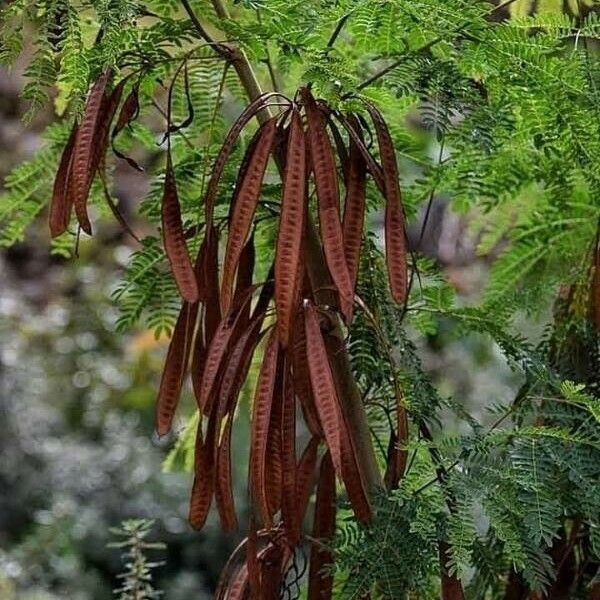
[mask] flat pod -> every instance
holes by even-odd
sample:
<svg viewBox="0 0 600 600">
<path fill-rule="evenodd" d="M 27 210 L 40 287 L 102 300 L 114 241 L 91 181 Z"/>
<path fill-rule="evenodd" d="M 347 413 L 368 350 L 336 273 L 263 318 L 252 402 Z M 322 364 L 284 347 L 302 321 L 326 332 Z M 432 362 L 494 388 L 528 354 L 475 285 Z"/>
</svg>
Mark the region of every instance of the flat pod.
<svg viewBox="0 0 600 600">
<path fill-rule="evenodd" d="M 330 453 L 328 451 L 322 459 L 318 483 L 312 537 L 325 543 L 330 543 L 335 532 L 336 506 L 335 473 Z M 333 562 L 333 554 L 328 550 L 313 544 L 311 550 L 309 574 L 308 600 L 328 600 L 332 597 L 333 577 L 323 572 L 325 566 Z"/>
<path fill-rule="evenodd" d="M 263 180 L 273 144 L 276 131 L 277 117 L 266 122 L 256 146 L 251 149 L 252 155 L 249 159 L 246 173 L 235 196 L 231 219 L 229 225 L 228 237 L 223 265 L 223 277 L 221 287 L 221 304 L 224 314 L 228 311 L 231 300 L 232 288 L 236 270 L 241 254 L 250 230 L 260 194 Z"/>
<path fill-rule="evenodd" d="M 306 198 L 306 155 L 305 138 L 299 113 L 295 110 L 291 114 L 290 130 L 287 148 L 279 228 L 277 238 L 275 265 L 275 301 L 278 319 L 277 325 L 282 347 L 287 348 L 290 337 L 291 324 L 296 312 L 298 292 L 302 270 L 300 265 L 302 241 L 305 224 Z"/>
<path fill-rule="evenodd" d="M 94 144 L 96 131 L 99 125 L 98 121 L 106 88 L 111 74 L 111 70 L 106 70 L 93 85 L 88 97 L 81 122 L 79 126 L 73 149 L 72 170 L 72 190 L 76 216 L 81 227 L 86 233 L 91 234 L 91 225 L 87 213 L 87 200 L 91 183 L 91 166 L 93 154 L 95 150 Z"/>
<path fill-rule="evenodd" d="M 346 193 L 344 205 L 343 230 L 344 252 L 352 283 L 353 291 L 356 287 L 362 240 L 364 217 L 366 205 L 366 164 L 364 158 L 357 145 L 351 137 L 346 182 Z M 352 119 L 351 123 L 360 137 L 360 125 L 357 119 Z"/>
<path fill-rule="evenodd" d="M 299 527 L 306 512 L 310 499 L 312 488 L 314 484 L 318 454 L 318 449 L 320 442 L 320 438 L 316 436 L 312 436 L 302 454 L 298 463 L 296 471 L 296 507 L 297 523 Z"/>
<path fill-rule="evenodd" d="M 192 346 L 194 330 L 198 311 L 198 305 L 184 302 L 179 314 L 168 349 L 156 403 L 155 414 L 155 424 L 157 432 L 161 436 L 166 434 L 170 431 L 174 414 L 178 404 Z"/>
<path fill-rule="evenodd" d="M 248 122 L 258 114 L 267 104 L 270 99 L 277 96 L 281 96 L 281 94 L 274 92 L 270 92 L 262 95 L 255 99 L 241 114 L 235 122 L 227 135 L 213 164 L 211 177 L 208 184 L 205 199 L 205 210 L 207 226 L 212 226 L 214 209 L 219 185 L 225 165 L 234 148 L 236 142 L 241 132 Z"/>
<path fill-rule="evenodd" d="M 300 524 L 296 509 L 296 409 L 291 370 L 288 364 L 284 360 L 283 369 L 283 386 L 281 420 L 281 431 L 282 487 L 281 510 L 285 533 L 289 544 L 293 547 L 297 544 L 300 538 Z"/>
<path fill-rule="evenodd" d="M 374 123 L 378 141 L 383 173 L 386 203 L 385 210 L 385 241 L 386 259 L 391 293 L 395 303 L 402 304 L 406 302 L 408 291 L 408 278 L 407 251 L 405 231 L 405 219 L 402 205 L 395 151 L 391 136 L 381 113 L 373 106 L 367 102 L 366 106 Z"/>
<path fill-rule="evenodd" d="M 339 212 L 339 192 L 337 182 L 337 171 L 333 151 L 325 125 L 324 118 L 309 90 L 302 87 L 300 94 L 306 110 L 308 129 L 308 138 L 312 165 L 319 208 L 319 219 L 325 256 L 330 273 L 340 296 L 341 307 L 347 318 L 351 312 L 353 301 L 353 289 L 344 254 L 343 236 Z"/>
<path fill-rule="evenodd" d="M 175 178 L 170 152 L 168 152 L 161 212 L 163 237 L 165 248 L 177 286 L 184 300 L 193 303 L 199 300 L 199 290 L 196 275 L 190 258 L 185 239 Z"/>
<path fill-rule="evenodd" d="M 316 407 L 327 445 L 331 454 L 335 469 L 341 479 L 343 475 L 341 453 L 340 428 L 344 426 L 342 417 L 340 413 L 336 390 L 323 338 L 315 308 L 310 304 L 305 309 L 305 323 L 307 354 L 311 385 Z"/>
<path fill-rule="evenodd" d="M 207 439 L 203 441 L 202 430 L 202 423 L 200 419 L 196 437 L 194 478 L 190 502 L 189 515 L 189 523 L 196 529 L 201 529 L 204 525 L 210 509 L 214 488 L 214 472 L 213 455 L 209 437 L 207 433 Z"/>
<path fill-rule="evenodd" d="M 138 86 L 135 84 L 124 101 L 115 125 L 112 131 L 111 136 L 112 149 L 115 155 L 120 159 L 124 160 L 133 168 L 140 172 L 144 170 L 136 161 L 119 151 L 115 146 L 116 138 L 123 129 L 134 121 L 139 116 L 139 95 Z"/>
<path fill-rule="evenodd" d="M 277 333 L 274 329 L 269 338 L 265 349 L 256 387 L 252 416 L 251 435 L 250 470 L 250 485 L 251 495 L 265 523 L 270 523 L 271 517 L 267 495 L 266 467 L 267 457 L 267 450 L 277 371 L 279 348 Z"/>
<path fill-rule="evenodd" d="M 73 149 L 78 130 L 77 124 L 72 129 L 66 145 L 63 150 L 54 183 L 52 196 L 49 213 L 49 225 L 51 237 L 57 237 L 67 230 L 70 218 L 72 206 L 72 196 L 69 192 L 69 186 L 71 178 Z"/>
</svg>

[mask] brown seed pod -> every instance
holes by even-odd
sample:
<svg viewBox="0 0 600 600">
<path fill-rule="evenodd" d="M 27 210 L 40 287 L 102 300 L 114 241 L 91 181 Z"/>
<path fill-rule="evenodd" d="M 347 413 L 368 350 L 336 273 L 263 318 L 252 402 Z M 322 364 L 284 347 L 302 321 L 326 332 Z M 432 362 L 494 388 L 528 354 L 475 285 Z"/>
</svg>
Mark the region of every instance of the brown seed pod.
<svg viewBox="0 0 600 600">
<path fill-rule="evenodd" d="M 237 519 L 235 511 L 235 504 L 232 486 L 231 459 L 231 437 L 234 415 L 230 414 L 227 419 L 223 433 L 217 450 L 216 465 L 215 500 L 219 514 L 221 526 L 224 531 L 228 532 L 237 528 Z"/>
<path fill-rule="evenodd" d="M 242 113 L 235 122 L 228 133 L 214 162 L 205 197 L 205 206 L 206 222 L 208 226 L 212 225 L 214 209 L 219 185 L 225 165 L 234 148 L 236 142 L 241 132 L 248 122 L 258 114 L 268 103 L 271 98 L 282 95 L 277 93 L 267 93 L 260 96 L 251 103 Z"/>
<path fill-rule="evenodd" d="M 195 455 L 195 473 L 190 502 L 189 519 L 190 524 L 196 529 L 201 529 L 205 523 L 211 505 L 214 488 L 214 472 L 213 455 L 210 437 L 207 432 L 207 439 L 203 441 L 201 422 L 200 420 L 198 427 L 196 438 Z"/>
<path fill-rule="evenodd" d="M 290 366 L 284 361 L 283 370 L 283 390 L 281 420 L 281 434 L 282 480 L 282 493 L 281 504 L 282 520 L 287 540 L 292 547 L 298 543 L 300 536 L 300 524 L 296 508 L 296 407 Z"/>
<path fill-rule="evenodd" d="M 319 219 L 325 255 L 328 267 L 339 294 L 341 307 L 347 317 L 353 303 L 353 291 L 350 277 L 344 255 L 343 237 L 339 213 L 339 195 L 336 166 L 333 151 L 325 125 L 323 113 L 319 109 L 308 88 L 301 88 L 300 93 L 306 111 L 308 127 L 308 138 L 317 196 L 319 207 Z"/>
<path fill-rule="evenodd" d="M 270 155 L 276 131 L 277 118 L 273 118 L 265 124 L 258 142 L 252 150 L 252 155 L 248 162 L 247 172 L 240 185 L 240 189 L 236 192 L 231 220 L 229 226 L 229 232 L 223 265 L 223 275 L 221 287 L 221 306 L 224 313 L 228 312 L 231 299 L 232 287 L 239 259 L 249 233 L 260 194 L 262 183 Z"/>
<path fill-rule="evenodd" d="M 315 474 L 318 455 L 318 449 L 320 442 L 320 437 L 312 436 L 307 445 L 297 465 L 296 480 L 296 511 L 298 527 L 300 527 L 302 519 L 307 509 L 315 478 Z"/>
<path fill-rule="evenodd" d="M 101 110 L 106 88 L 112 73 L 111 70 L 106 70 L 94 84 L 88 96 L 82 119 L 80 123 L 74 144 L 72 162 L 72 193 L 76 216 L 81 227 L 86 233 L 91 234 L 91 225 L 87 213 L 87 201 L 92 180 L 91 166 L 95 149 L 94 142 L 97 141 L 97 132 Z"/>
<path fill-rule="evenodd" d="M 292 362 L 294 393 L 298 397 L 302 410 L 305 421 L 309 430 L 313 436 L 323 439 L 324 435 L 320 423 L 318 414 L 316 408 L 310 378 L 310 373 L 308 363 L 306 343 L 306 335 L 304 317 L 304 309 L 300 308 L 297 312 L 293 333 L 292 354 Z"/>
<path fill-rule="evenodd" d="M 340 428 L 344 425 L 340 414 L 336 390 L 325 346 L 316 311 L 313 305 L 308 304 L 305 309 L 305 325 L 308 363 L 312 389 L 317 411 L 331 457 L 337 474 L 342 478 L 342 467 L 340 433 Z"/>
<path fill-rule="evenodd" d="M 117 137 L 122 130 L 133 122 L 139 116 L 139 93 L 138 86 L 134 85 L 123 103 L 116 123 L 111 134 L 111 142 L 113 153 L 120 159 L 124 160 L 133 168 L 141 172 L 144 170 L 135 160 L 119 151 L 115 146 L 115 142 Z"/>
<path fill-rule="evenodd" d="M 73 198 L 71 193 L 69 193 L 69 187 L 71 180 L 73 149 L 78 130 L 77 124 L 72 129 L 66 145 L 62 153 L 57 174 L 55 178 L 49 213 L 49 225 L 51 237 L 57 237 L 67 230 L 70 218 Z"/>
<path fill-rule="evenodd" d="M 318 483 L 312 537 L 325 543 L 330 543 L 335 532 L 336 508 L 335 473 L 330 453 L 328 451 L 322 459 Z M 310 557 L 309 576 L 308 600 L 328 600 L 332 598 L 333 579 L 332 575 L 323 573 L 324 566 L 333 563 L 333 554 L 328 550 L 313 543 Z"/>
<path fill-rule="evenodd" d="M 272 411 L 277 371 L 279 349 L 278 344 L 277 332 L 273 330 L 268 340 L 264 353 L 263 360 L 257 382 L 253 408 L 251 437 L 250 460 L 250 488 L 252 497 L 263 521 L 267 526 L 271 526 L 271 518 L 269 500 L 267 496 L 266 466 L 267 460 L 267 452 L 271 415 Z"/>
<path fill-rule="evenodd" d="M 180 396 L 189 358 L 198 310 L 198 305 L 184 302 L 177 320 L 169 346 L 156 402 L 155 415 L 157 433 L 162 436 L 170 431 L 173 418 Z"/>
<path fill-rule="evenodd" d="M 180 206 L 177 191 L 174 171 L 169 150 L 167 157 L 167 162 L 161 211 L 163 240 L 165 248 L 177 286 L 184 300 L 193 303 L 199 300 L 199 292 L 196 274 L 189 255 L 183 229 Z"/>
<path fill-rule="evenodd" d="M 385 235 L 386 257 L 391 293 L 394 300 L 399 304 L 403 304 L 407 301 L 408 287 L 408 273 L 407 250 L 405 231 L 405 219 L 402 205 L 395 151 L 390 133 L 381 113 L 372 104 L 367 104 L 367 109 L 374 123 L 378 141 L 382 165 L 386 203 L 385 212 Z"/>
<path fill-rule="evenodd" d="M 282 434 L 281 427 L 283 408 L 283 355 L 279 352 L 277 370 L 270 415 L 264 468 L 264 479 L 269 518 L 264 523 L 265 527 L 270 528 L 273 524 L 272 518 L 281 508 L 283 475 L 282 468 Z"/>
<path fill-rule="evenodd" d="M 282 347 L 286 348 L 289 343 L 291 324 L 296 312 L 298 290 L 301 280 L 301 249 L 305 223 L 306 197 L 306 151 L 304 134 L 299 112 L 294 110 L 291 116 L 290 131 L 288 140 L 279 229 L 277 239 L 275 266 L 275 302 L 277 310 L 279 335 Z"/>
<path fill-rule="evenodd" d="M 364 218 L 366 203 L 366 162 L 356 143 L 351 138 L 347 174 L 346 193 L 344 205 L 343 230 L 344 248 L 345 257 L 352 283 L 353 290 L 355 290 L 357 280 L 362 239 Z M 357 119 L 351 118 L 351 123 L 360 137 L 360 125 Z"/>
</svg>

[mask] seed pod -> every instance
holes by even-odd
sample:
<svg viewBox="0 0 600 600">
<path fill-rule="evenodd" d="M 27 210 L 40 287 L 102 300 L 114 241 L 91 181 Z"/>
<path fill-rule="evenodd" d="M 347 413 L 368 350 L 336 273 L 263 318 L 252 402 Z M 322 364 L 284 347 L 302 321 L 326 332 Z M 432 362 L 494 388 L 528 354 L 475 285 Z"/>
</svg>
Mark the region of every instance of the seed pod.
<svg viewBox="0 0 600 600">
<path fill-rule="evenodd" d="M 340 436 L 340 428 L 344 426 L 342 418 L 340 414 L 336 390 L 316 311 L 312 305 L 308 305 L 305 309 L 305 326 L 307 346 L 307 355 L 311 384 L 316 407 L 327 444 L 337 474 L 342 478 L 342 466 Z"/>
<path fill-rule="evenodd" d="M 337 171 L 333 152 L 324 121 L 323 114 L 318 108 L 312 95 L 307 88 L 303 88 L 299 91 L 306 110 L 308 126 L 308 137 L 319 207 L 319 219 L 326 261 L 333 280 L 340 296 L 340 304 L 345 316 L 349 317 L 353 301 L 353 291 L 350 277 L 344 255 L 343 237 L 339 213 L 339 193 L 337 183 Z"/>
<path fill-rule="evenodd" d="M 198 305 L 184 302 L 177 320 L 169 346 L 156 402 L 156 430 L 159 435 L 165 435 L 170 431 L 173 418 L 181 393 L 182 386 L 187 368 L 198 309 Z"/>
<path fill-rule="evenodd" d="M 168 151 L 161 213 L 163 238 L 165 248 L 177 286 L 184 300 L 192 303 L 198 301 L 199 295 L 197 280 L 188 251 L 183 230 L 180 207 L 171 157 Z"/>
<path fill-rule="evenodd" d="M 252 232 L 240 255 L 238 270 L 233 300 L 233 307 L 242 306 L 240 317 L 240 328 L 243 330 L 248 326 L 250 318 L 251 302 L 244 302 L 244 299 L 251 288 L 253 283 L 253 276 L 255 261 L 254 232 Z"/>
<path fill-rule="evenodd" d="M 264 468 L 265 489 L 268 508 L 268 519 L 264 522 L 267 528 L 272 526 L 271 517 L 281 509 L 282 491 L 282 479 L 283 475 L 282 468 L 282 434 L 281 427 L 283 408 L 283 357 L 281 352 L 278 357 L 277 372 L 273 394 L 266 450 L 266 458 Z"/>
<path fill-rule="evenodd" d="M 343 232 L 345 257 L 352 283 L 353 290 L 355 290 L 357 280 L 362 239 L 364 217 L 366 202 L 366 163 L 356 143 L 351 139 L 347 174 L 346 193 L 344 205 Z M 360 126 L 358 120 L 354 119 L 351 122 L 360 136 Z"/>
<path fill-rule="evenodd" d="M 352 115 L 348 117 L 338 113 L 334 113 L 335 118 L 341 123 L 346 130 L 351 140 L 356 146 L 362 156 L 375 183 L 382 194 L 385 194 L 385 186 L 381 167 L 373 157 L 365 145 L 364 141 L 361 136 L 352 123 L 356 119 L 360 122 L 362 122 L 360 115 Z"/>
<path fill-rule="evenodd" d="M 237 528 L 237 519 L 235 511 L 235 504 L 232 486 L 231 459 L 231 435 L 234 416 L 230 414 L 227 420 L 217 452 L 216 465 L 216 478 L 215 497 L 217 508 L 219 513 L 221 526 L 224 531 L 228 532 Z"/>
<path fill-rule="evenodd" d="M 306 197 L 306 151 L 304 134 L 299 113 L 296 110 L 292 112 L 284 178 L 279 230 L 277 240 L 275 264 L 275 298 L 278 320 L 277 324 L 282 347 L 286 348 L 289 342 L 291 323 L 295 313 L 300 277 L 300 256 L 305 223 Z"/>
<path fill-rule="evenodd" d="M 201 529 L 205 523 L 211 505 L 214 488 L 214 474 L 213 455 L 208 432 L 206 441 L 203 440 L 201 422 L 199 422 L 196 438 L 195 455 L 195 473 L 190 503 L 189 518 L 190 524 L 196 529 Z"/>
<path fill-rule="evenodd" d="M 300 539 L 300 524 L 296 509 L 296 453 L 295 449 L 296 443 L 296 408 L 290 366 L 284 361 L 283 372 L 283 392 L 281 418 L 281 445 L 282 467 L 282 489 L 281 510 L 285 533 L 290 546 L 295 546 Z"/>
<path fill-rule="evenodd" d="M 331 542 L 335 531 L 336 509 L 335 473 L 330 453 L 324 455 L 321 463 L 315 508 L 315 512 L 312 537 L 322 541 L 326 544 Z M 324 566 L 333 563 L 333 554 L 328 550 L 313 544 L 311 550 L 309 574 L 308 600 L 330 600 L 332 596 L 333 578 L 330 574 L 323 574 Z"/>
<path fill-rule="evenodd" d="M 213 402 L 213 396 L 218 373 L 228 348 L 232 336 L 234 331 L 235 321 L 235 315 L 230 315 L 220 323 L 210 344 L 207 351 L 203 369 L 199 396 L 197 396 L 197 400 L 200 407 L 205 413 L 208 413 Z"/>
<path fill-rule="evenodd" d="M 66 231 L 69 223 L 72 206 L 72 194 L 69 193 L 69 187 L 71 180 L 73 149 L 78 130 L 77 124 L 72 129 L 66 145 L 63 150 L 54 183 L 52 196 L 49 213 L 49 225 L 51 237 L 57 237 Z"/>
<path fill-rule="evenodd" d="M 226 137 L 217 156 L 213 165 L 205 197 L 205 210 L 207 226 L 212 226 L 214 207 L 217 195 L 219 183 L 226 163 L 230 155 L 241 132 L 247 123 L 258 113 L 263 109 L 271 98 L 281 94 L 275 93 L 268 93 L 260 96 L 251 103 L 242 113 L 233 125 Z"/>
<path fill-rule="evenodd" d="M 292 349 L 292 362 L 294 393 L 299 399 L 305 421 L 308 428 L 312 434 L 320 439 L 324 437 L 315 404 L 310 378 L 307 355 L 305 323 L 304 320 L 304 309 L 301 308 L 297 313 L 294 329 Z"/>
<path fill-rule="evenodd" d="M 72 163 L 72 185 L 73 201 L 77 218 L 81 227 L 86 233 L 91 234 L 91 225 L 87 213 L 87 201 L 93 175 L 91 171 L 92 156 L 95 150 L 94 144 L 96 131 L 99 125 L 98 121 L 107 84 L 112 72 L 108 68 L 99 78 L 93 86 L 88 96 L 83 115 L 74 144 Z"/>
<path fill-rule="evenodd" d="M 139 93 L 138 86 L 134 85 L 122 105 L 117 122 L 112 131 L 111 138 L 111 142 L 113 153 L 119 158 L 126 161 L 131 167 L 141 172 L 144 170 L 135 160 L 125 155 L 115 147 L 116 138 L 123 129 L 134 121 L 139 116 Z"/>
<path fill-rule="evenodd" d="M 223 276 L 221 288 L 221 306 L 224 313 L 228 312 L 231 299 L 232 286 L 240 256 L 250 229 L 260 194 L 262 183 L 270 155 L 276 130 L 277 119 L 273 118 L 266 123 L 259 140 L 248 163 L 248 169 L 239 189 L 236 193 L 231 221 L 229 225 L 229 233 L 223 265 Z"/>
<path fill-rule="evenodd" d="M 383 171 L 386 204 L 385 213 L 385 235 L 386 257 L 391 293 L 395 303 L 403 304 L 407 301 L 408 287 L 408 277 L 407 254 L 405 231 L 405 219 L 402 205 L 395 151 L 392 139 L 387 126 L 381 114 L 374 106 L 367 104 L 367 109 L 375 125 Z"/>
<path fill-rule="evenodd" d="M 300 527 L 302 520 L 308 506 L 313 485 L 314 485 L 315 473 L 318 455 L 318 448 L 320 441 L 318 437 L 312 436 L 305 449 L 297 465 L 296 482 L 296 511 L 298 527 Z"/>
<path fill-rule="evenodd" d="M 272 412 L 278 360 L 278 341 L 276 332 L 274 329 L 270 336 L 265 349 L 262 364 L 258 378 L 254 400 L 252 419 L 250 460 L 250 488 L 252 497 L 266 526 L 271 526 L 271 515 L 269 511 L 269 500 L 267 496 L 267 483 L 265 479 L 269 426 Z"/>
</svg>

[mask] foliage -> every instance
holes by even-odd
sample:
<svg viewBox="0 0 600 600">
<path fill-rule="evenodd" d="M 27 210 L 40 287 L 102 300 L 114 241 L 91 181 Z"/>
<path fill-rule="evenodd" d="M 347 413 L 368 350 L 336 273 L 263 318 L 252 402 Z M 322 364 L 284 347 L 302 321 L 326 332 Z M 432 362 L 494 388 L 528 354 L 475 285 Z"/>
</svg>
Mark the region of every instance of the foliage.
<svg viewBox="0 0 600 600">
<path fill-rule="evenodd" d="M 121 600 L 153 600 L 161 597 L 162 593 L 155 589 L 152 580 L 152 570 L 163 563 L 148 561 L 146 554 L 151 550 L 160 550 L 165 548 L 165 544 L 157 542 L 150 542 L 146 540 L 154 525 L 153 521 L 149 520 L 138 519 L 123 522 L 121 528 L 112 528 L 111 533 L 120 541 L 110 542 L 109 547 L 122 549 L 122 557 L 124 569 L 118 576 L 122 581 L 122 585 L 113 592 Z"/>
</svg>

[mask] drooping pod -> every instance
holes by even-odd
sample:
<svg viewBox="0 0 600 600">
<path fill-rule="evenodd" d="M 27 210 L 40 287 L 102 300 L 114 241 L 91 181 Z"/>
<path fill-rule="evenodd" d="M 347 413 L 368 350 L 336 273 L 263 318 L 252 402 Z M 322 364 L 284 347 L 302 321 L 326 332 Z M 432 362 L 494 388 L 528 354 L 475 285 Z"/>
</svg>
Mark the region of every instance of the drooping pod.
<svg viewBox="0 0 600 600">
<path fill-rule="evenodd" d="M 332 539 L 335 531 L 336 510 L 335 473 L 331 455 L 328 451 L 323 457 L 320 469 L 315 508 L 312 536 L 315 540 L 320 540 L 326 543 Z M 330 600 L 332 596 L 333 580 L 332 576 L 323 572 L 324 567 L 333 562 L 333 554 L 327 549 L 313 544 L 311 550 L 309 574 L 308 600 Z"/>
<path fill-rule="evenodd" d="M 91 234 L 91 226 L 87 212 L 87 201 L 92 180 L 93 174 L 91 170 L 92 157 L 95 150 L 96 133 L 99 126 L 99 119 L 107 85 L 112 73 L 111 70 L 106 70 L 93 85 L 90 91 L 74 144 L 72 162 L 72 193 L 76 216 L 81 227 L 86 233 Z"/>
<path fill-rule="evenodd" d="M 192 264 L 186 244 L 174 172 L 170 152 L 168 152 L 163 195 L 161 209 L 162 230 L 165 249 L 178 288 L 184 300 L 193 303 L 198 301 L 199 297 L 198 284 L 194 268 Z"/>
<path fill-rule="evenodd" d="M 339 193 L 335 160 L 333 151 L 325 125 L 323 113 L 319 109 L 310 91 L 306 88 L 301 88 L 300 93 L 306 111 L 308 127 L 308 139 L 319 209 L 319 220 L 324 251 L 328 267 L 332 278 L 339 293 L 341 309 L 348 318 L 352 310 L 353 298 L 352 284 L 344 254 L 343 236 L 339 212 Z"/>
<path fill-rule="evenodd" d="M 233 200 L 233 206 L 223 267 L 223 277 L 221 287 L 221 306 L 224 313 L 228 312 L 231 301 L 232 288 L 235 274 L 241 253 L 251 228 L 252 222 L 257 205 L 265 172 L 270 155 L 276 131 L 277 119 L 273 118 L 266 123 L 262 130 L 257 144 L 251 148 L 252 154 L 248 161 L 247 169 Z"/>
<path fill-rule="evenodd" d="M 72 129 L 66 145 L 63 150 L 60 161 L 58 170 L 55 178 L 49 212 L 49 225 L 51 237 L 57 237 L 66 231 L 70 220 L 73 201 L 72 193 L 69 187 L 71 183 L 72 162 L 73 150 L 78 130 L 77 124 Z"/>
<path fill-rule="evenodd" d="M 366 200 L 366 176 L 367 172 L 365 160 L 356 142 L 350 137 L 350 147 L 346 180 L 346 193 L 344 205 L 343 230 L 344 252 L 352 284 L 353 291 L 356 287 L 362 239 Z M 351 119 L 351 123 L 360 137 L 360 125 L 357 119 Z"/>
<path fill-rule="evenodd" d="M 306 155 L 305 138 L 299 112 L 295 109 L 291 115 L 290 127 L 287 148 L 279 228 L 277 239 L 275 263 L 275 301 L 278 319 L 277 325 L 282 346 L 286 348 L 289 342 L 292 321 L 296 311 L 298 292 L 301 282 L 301 249 L 305 223 L 306 199 Z"/>
<path fill-rule="evenodd" d="M 394 146 L 388 127 L 380 112 L 372 105 L 367 103 L 366 107 L 374 123 L 377 136 L 382 167 L 386 202 L 385 207 L 385 241 L 386 259 L 391 293 L 395 303 L 402 304 L 406 302 L 408 291 L 408 266 L 405 227 L 405 220 L 400 191 L 398 171 Z"/>
</svg>

